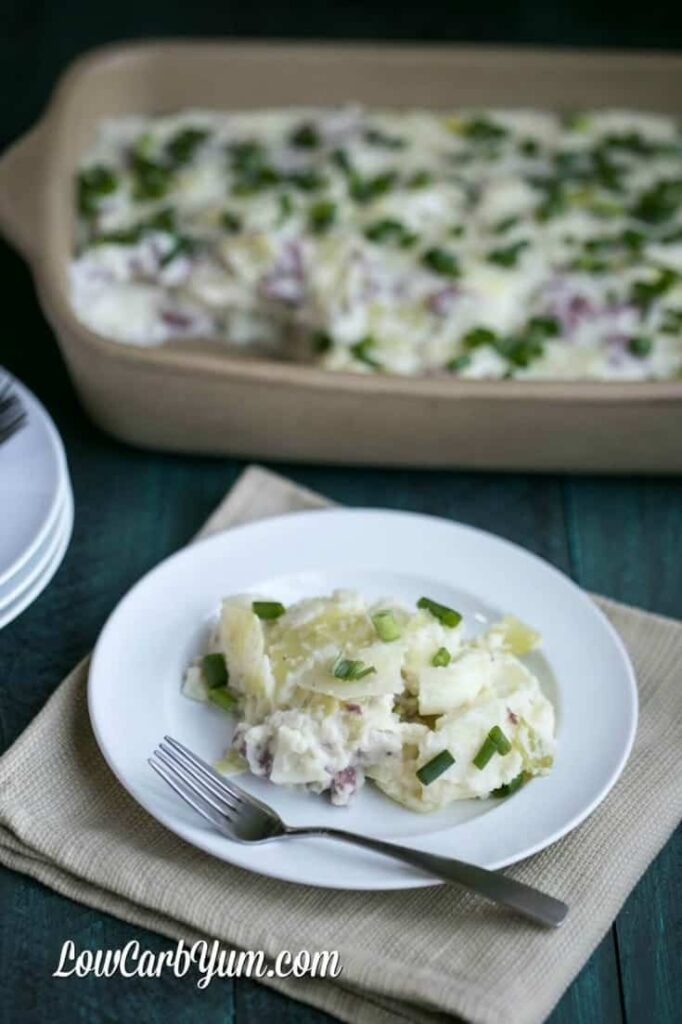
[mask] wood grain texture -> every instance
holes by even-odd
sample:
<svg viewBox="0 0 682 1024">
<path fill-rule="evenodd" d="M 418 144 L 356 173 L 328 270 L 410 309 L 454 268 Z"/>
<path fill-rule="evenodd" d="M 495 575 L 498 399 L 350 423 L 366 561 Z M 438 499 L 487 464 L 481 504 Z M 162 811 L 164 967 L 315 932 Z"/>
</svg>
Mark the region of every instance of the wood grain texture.
<svg viewBox="0 0 682 1024">
<path fill-rule="evenodd" d="M 4 749 L 26 726 L 67 671 L 91 646 L 115 602 L 143 572 L 192 536 L 241 469 L 238 462 L 161 456 L 126 449 L 105 437 L 83 416 L 37 305 L 27 271 L 15 255 L 0 244 L 0 266 L 7 323 L 15 326 L 0 335 L 0 358 L 44 400 L 60 427 L 67 447 L 76 496 L 76 525 L 70 552 L 51 586 L 16 622 L 0 633 L 0 749 Z M 328 8 L 308 0 L 299 5 L 218 5 L 200 0 L 189 9 L 177 0 L 121 1 L 112 9 L 73 0 L 59 6 L 11 0 L 5 6 L 0 51 L 0 138 L 6 144 L 36 120 L 57 72 L 81 49 L 117 38 L 179 33 L 298 37 L 469 39 L 588 44 L 682 45 L 682 15 L 678 4 L 628 11 L 619 5 L 532 2 L 515 6 L 500 1 L 454 10 L 448 2 L 402 6 L 383 0 L 335 7 L 332 25 Z M 587 587 L 668 615 L 682 616 L 679 549 L 682 532 L 682 486 L 677 480 L 575 480 L 448 473 L 380 472 L 286 466 L 282 470 L 342 503 L 413 509 L 457 519 L 499 533 L 546 557 Z M 121 946 L 134 937 L 153 951 L 168 947 L 162 938 L 71 902 L 24 877 L 0 869 L 0 1024 L 113 1024 L 258 1023 L 269 1020 L 329 1024 L 329 1017 L 251 982 L 213 983 L 206 992 L 197 990 L 193 980 L 51 979 L 61 945 L 66 937 L 93 948 Z M 552 1024 L 666 1024 L 678 1020 L 682 987 L 679 969 L 681 838 L 669 843 L 634 891 L 615 925 L 550 1017 Z"/>
</svg>

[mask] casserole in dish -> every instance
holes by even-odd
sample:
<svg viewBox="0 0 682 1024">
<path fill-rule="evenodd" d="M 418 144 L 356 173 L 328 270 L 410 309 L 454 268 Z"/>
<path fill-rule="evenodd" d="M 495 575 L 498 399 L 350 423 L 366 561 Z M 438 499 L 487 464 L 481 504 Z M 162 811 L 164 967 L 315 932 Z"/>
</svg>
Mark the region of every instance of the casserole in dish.
<svg viewBox="0 0 682 1024">
<path fill-rule="evenodd" d="M 334 373 L 309 365 L 230 355 L 216 341 L 179 338 L 160 348 L 139 348 L 115 343 L 89 330 L 74 316 L 69 299 L 68 268 L 74 241 L 72 194 L 74 171 L 102 119 L 130 114 L 170 113 L 186 107 L 241 110 L 277 106 L 338 105 L 352 100 L 373 106 L 445 109 L 507 105 L 552 108 L 619 107 L 674 114 L 682 110 L 682 59 L 666 55 L 587 54 L 478 49 L 323 45 L 301 46 L 201 43 L 160 43 L 108 48 L 83 59 L 66 75 L 40 124 L 5 156 L 0 167 L 0 221 L 31 263 L 44 309 L 57 334 L 84 403 L 98 423 L 124 441 L 174 450 L 391 465 L 665 472 L 681 469 L 682 381 L 549 382 L 532 380 L 477 380 Z"/>
</svg>

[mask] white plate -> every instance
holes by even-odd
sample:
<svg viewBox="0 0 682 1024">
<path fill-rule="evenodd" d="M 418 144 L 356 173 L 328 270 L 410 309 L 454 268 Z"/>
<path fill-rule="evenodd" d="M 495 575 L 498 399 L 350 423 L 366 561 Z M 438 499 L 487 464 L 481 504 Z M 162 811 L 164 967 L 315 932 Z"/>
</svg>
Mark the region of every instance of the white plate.
<svg viewBox="0 0 682 1024">
<path fill-rule="evenodd" d="M 107 623 L 96 647 L 89 678 L 89 710 L 97 740 L 109 765 L 127 790 L 156 818 L 186 840 L 220 858 L 256 872 L 296 882 L 337 888 L 386 889 L 433 884 L 421 874 L 371 853 L 323 839 L 302 839 L 252 846 L 234 843 L 219 835 L 174 795 L 147 765 L 147 758 L 166 732 L 212 761 L 227 745 L 233 721 L 220 710 L 185 699 L 180 691 L 183 670 L 199 651 L 222 596 L 245 591 L 260 592 L 285 603 L 342 587 L 353 587 L 372 597 L 393 595 L 409 603 L 423 594 L 460 609 L 473 633 L 480 628 L 480 615 L 492 620 L 510 611 L 542 631 L 545 653 L 530 656 L 558 715 L 558 753 L 553 771 L 506 800 L 464 801 L 429 816 L 405 810 L 368 785 L 349 809 L 334 808 L 322 797 L 285 789 L 243 774 L 238 781 L 274 807 L 290 824 L 332 824 L 493 868 L 510 864 L 554 842 L 583 820 L 607 794 L 624 766 L 633 741 L 637 715 L 636 680 L 621 640 L 593 602 L 563 574 L 527 551 L 483 531 L 423 515 L 375 510 L 326 510 L 294 514 L 236 528 L 187 548 L 153 570 L 123 599 Z"/>
<path fill-rule="evenodd" d="M 65 487 L 58 508 L 57 518 L 51 529 L 33 554 L 20 569 L 0 585 L 0 611 L 15 600 L 21 593 L 42 576 L 53 556 L 63 529 L 68 504 L 71 499 L 68 487 Z"/>
<path fill-rule="evenodd" d="M 42 568 L 39 573 L 31 573 L 28 581 L 12 595 L 12 599 L 0 606 L 0 629 L 7 625 L 15 619 L 37 599 L 53 578 L 65 556 L 72 533 L 74 517 L 74 504 L 70 484 L 67 483 L 66 495 L 53 531 L 50 535 L 45 550 L 41 549 Z"/>
<path fill-rule="evenodd" d="M 0 533 L 0 586 L 10 581 L 34 556 L 56 525 L 68 484 L 68 470 L 62 442 L 52 421 L 40 402 L 21 383 L 0 370 L 0 379 L 2 383 L 9 377 L 26 410 L 28 419 L 27 425 L 8 441 L 0 446 L 0 489 L 3 497 L 2 526 Z"/>
</svg>

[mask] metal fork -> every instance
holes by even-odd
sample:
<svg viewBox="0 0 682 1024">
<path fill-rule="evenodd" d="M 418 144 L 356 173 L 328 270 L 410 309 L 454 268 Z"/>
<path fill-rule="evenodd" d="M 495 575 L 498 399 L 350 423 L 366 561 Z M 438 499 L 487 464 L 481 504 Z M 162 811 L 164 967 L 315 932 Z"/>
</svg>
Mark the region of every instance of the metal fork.
<svg viewBox="0 0 682 1024">
<path fill-rule="evenodd" d="M 222 776 L 195 754 L 172 737 L 166 736 L 148 763 L 180 797 L 222 834 L 233 840 L 246 843 L 259 843 L 292 836 L 319 836 L 332 838 L 364 847 L 397 859 L 450 883 L 457 883 L 542 925 L 557 928 L 563 923 L 569 909 L 565 903 L 500 873 L 452 859 L 434 855 L 358 834 L 328 827 L 290 827 L 269 807 Z"/>
<path fill-rule="evenodd" d="M 0 387 L 0 445 L 7 441 L 27 423 L 27 414 L 19 397 L 13 389 L 10 381 L 6 380 Z"/>
</svg>

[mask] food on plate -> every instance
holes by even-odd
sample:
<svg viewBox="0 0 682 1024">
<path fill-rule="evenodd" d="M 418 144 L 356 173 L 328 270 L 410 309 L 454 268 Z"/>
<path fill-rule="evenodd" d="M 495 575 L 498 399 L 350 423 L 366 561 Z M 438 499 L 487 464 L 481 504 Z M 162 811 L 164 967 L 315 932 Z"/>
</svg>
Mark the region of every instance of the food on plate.
<svg viewBox="0 0 682 1024">
<path fill-rule="evenodd" d="M 523 656 L 538 647 L 540 635 L 511 615 L 468 638 L 459 612 L 425 595 L 412 610 L 392 599 L 369 602 L 357 592 L 345 591 L 299 601 L 288 608 L 278 601 L 246 595 L 226 598 L 206 652 L 189 665 L 182 688 L 187 697 L 212 703 L 235 716 L 236 724 L 230 747 L 218 767 L 225 772 L 247 770 L 278 785 L 299 786 L 318 793 L 328 792 L 333 804 L 345 805 L 367 778 L 397 802 L 415 811 L 432 811 L 460 799 L 509 796 L 534 776 L 548 773 L 554 758 L 555 711 Z"/>
<path fill-rule="evenodd" d="M 212 338 L 249 353 L 316 362 L 329 370 L 481 378 L 642 380 L 672 378 L 682 373 L 682 134 L 675 118 L 613 109 L 567 115 L 529 110 L 395 111 L 348 108 L 266 110 L 232 113 L 200 110 L 155 117 L 126 117 L 104 122 L 77 175 L 78 232 L 71 272 L 72 303 L 81 321 L 105 336 L 130 344 L 156 345 L 173 338 Z"/>
</svg>

